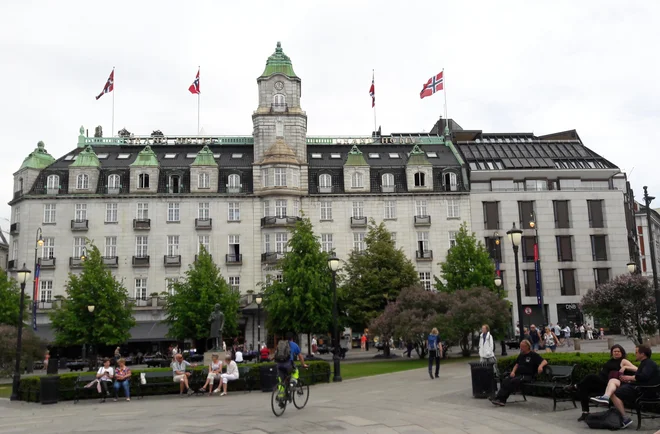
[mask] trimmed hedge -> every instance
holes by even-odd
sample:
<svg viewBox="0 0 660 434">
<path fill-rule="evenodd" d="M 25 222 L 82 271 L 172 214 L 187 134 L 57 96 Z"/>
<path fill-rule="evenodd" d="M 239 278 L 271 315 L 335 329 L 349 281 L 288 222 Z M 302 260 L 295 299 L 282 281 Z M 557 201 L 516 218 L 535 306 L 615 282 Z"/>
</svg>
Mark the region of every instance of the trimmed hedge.
<svg viewBox="0 0 660 434">
<path fill-rule="evenodd" d="M 300 369 L 300 377 L 309 385 L 329 382 L 331 373 L 330 363 L 323 361 L 308 361 L 309 369 Z M 244 390 L 246 382 L 241 379 L 249 379 L 248 383 L 256 390 L 261 390 L 260 371 L 261 366 L 275 366 L 273 362 L 261 363 L 239 364 L 239 370 L 249 366 L 250 370 L 247 376 L 242 375 L 238 381 L 228 382 L 228 391 L 234 391 Z M 41 377 L 25 377 L 20 380 L 19 393 L 19 398 L 24 401 L 31 402 L 40 402 L 40 387 Z M 91 375 L 95 372 L 67 373 L 59 375 L 59 401 L 74 400 L 74 388 L 77 378 L 81 375 Z M 179 384 L 172 382 L 172 384 L 156 387 L 148 387 L 143 390 L 145 396 L 150 395 L 179 394 Z M 171 368 L 148 368 L 139 370 L 132 370 L 131 385 L 131 395 L 137 395 L 140 378 L 140 373 L 151 372 L 171 372 Z M 206 381 L 201 372 L 208 367 L 200 365 L 191 370 L 191 385 L 197 383 L 201 386 Z M 97 393 L 85 393 L 79 398 L 98 398 Z M 124 393 L 120 391 L 120 395 Z"/>
</svg>

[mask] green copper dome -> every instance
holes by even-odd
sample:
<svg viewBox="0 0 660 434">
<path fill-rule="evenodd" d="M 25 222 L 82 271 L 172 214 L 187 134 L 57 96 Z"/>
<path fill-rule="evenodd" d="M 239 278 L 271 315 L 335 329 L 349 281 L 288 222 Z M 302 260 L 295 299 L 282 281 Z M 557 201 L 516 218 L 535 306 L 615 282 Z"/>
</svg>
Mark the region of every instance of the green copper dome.
<svg viewBox="0 0 660 434">
<path fill-rule="evenodd" d="M 129 166 L 138 166 L 142 167 L 149 166 L 154 166 L 158 167 L 159 163 L 155 153 L 148 144 L 142 151 L 140 151 L 134 162 Z"/>
<path fill-rule="evenodd" d="M 92 147 L 88 145 L 83 151 L 78 154 L 74 162 L 69 167 L 100 167 L 100 162 Z"/>
<path fill-rule="evenodd" d="M 362 153 L 356 145 L 354 145 L 349 152 L 345 165 L 346 166 L 369 166 L 365 159 Z"/>
<path fill-rule="evenodd" d="M 407 165 L 415 165 L 419 166 L 424 165 L 432 165 L 428 160 L 425 152 L 421 150 L 419 146 L 416 143 L 410 153 Z"/>
<path fill-rule="evenodd" d="M 212 151 L 205 145 L 198 153 L 195 159 L 191 164 L 191 166 L 218 166 L 217 162 L 216 162 Z"/>
<path fill-rule="evenodd" d="M 55 158 L 50 155 L 45 149 L 44 141 L 39 141 L 35 150 L 26 157 L 21 166 L 19 170 L 24 168 L 37 169 L 42 169 L 47 167 L 54 162 L 55 162 Z"/>
<path fill-rule="evenodd" d="M 276 51 L 267 59 L 266 68 L 260 77 L 267 77 L 277 73 L 279 73 L 289 77 L 297 77 L 293 70 L 291 61 L 289 57 L 283 53 L 280 42 L 277 42 Z"/>
</svg>

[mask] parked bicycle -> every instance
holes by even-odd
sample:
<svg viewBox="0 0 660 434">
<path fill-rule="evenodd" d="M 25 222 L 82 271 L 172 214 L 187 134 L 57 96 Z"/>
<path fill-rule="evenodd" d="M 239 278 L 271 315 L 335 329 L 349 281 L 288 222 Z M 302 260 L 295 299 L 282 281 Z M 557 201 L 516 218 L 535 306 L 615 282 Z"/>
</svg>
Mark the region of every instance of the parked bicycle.
<svg viewBox="0 0 660 434">
<path fill-rule="evenodd" d="M 288 403 L 292 403 L 298 409 L 304 408 L 309 398 L 309 387 L 299 376 L 299 370 L 295 369 L 293 373 L 285 378 L 283 384 L 280 376 L 278 374 L 278 382 L 272 393 L 271 402 L 271 408 L 276 417 L 281 416 L 284 412 Z"/>
</svg>

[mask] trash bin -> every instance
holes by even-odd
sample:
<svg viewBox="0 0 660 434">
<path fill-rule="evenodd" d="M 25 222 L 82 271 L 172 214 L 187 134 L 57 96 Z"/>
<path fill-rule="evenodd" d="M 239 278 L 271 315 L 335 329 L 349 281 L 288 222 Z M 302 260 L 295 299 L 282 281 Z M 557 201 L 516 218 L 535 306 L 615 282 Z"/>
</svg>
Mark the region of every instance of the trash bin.
<svg viewBox="0 0 660 434">
<path fill-rule="evenodd" d="M 494 363 L 490 362 L 478 362 L 470 362 L 472 383 L 473 397 L 481 399 L 489 397 L 494 395 L 497 389 L 496 379 L 494 372 Z"/>
<path fill-rule="evenodd" d="M 60 378 L 57 374 L 52 376 L 41 377 L 40 382 L 40 400 L 42 405 L 50 404 L 54 404 L 58 402 L 59 394 L 59 382 Z"/>
<path fill-rule="evenodd" d="M 58 374 L 59 362 L 59 360 L 55 358 L 54 360 L 52 357 L 49 361 L 47 368 L 47 374 L 50 375 L 54 375 Z"/>
<path fill-rule="evenodd" d="M 66 369 L 68 361 L 66 357 L 63 357 L 59 358 L 59 369 Z"/>
<path fill-rule="evenodd" d="M 260 366 L 260 380 L 261 388 L 262 392 L 271 392 L 277 384 L 277 370 L 276 366 L 273 365 L 269 366 Z"/>
</svg>

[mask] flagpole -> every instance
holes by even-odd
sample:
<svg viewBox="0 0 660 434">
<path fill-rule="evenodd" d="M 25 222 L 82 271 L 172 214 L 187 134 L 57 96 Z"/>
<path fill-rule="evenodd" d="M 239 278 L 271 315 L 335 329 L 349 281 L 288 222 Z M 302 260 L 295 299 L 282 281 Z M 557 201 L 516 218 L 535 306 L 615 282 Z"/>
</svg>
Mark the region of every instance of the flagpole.
<svg viewBox="0 0 660 434">
<path fill-rule="evenodd" d="M 197 93 L 198 97 L 198 117 L 197 130 L 197 134 L 195 135 L 199 135 L 200 131 L 200 106 L 201 92 L 199 92 Z M 198 75 L 200 75 L 200 72 L 201 68 L 202 67 L 198 66 Z M 200 83 L 198 80 L 198 87 Z M 201 75 L 199 79 L 200 81 L 201 79 Z"/>
<path fill-rule="evenodd" d="M 377 125 L 376 110 L 375 101 L 373 105 L 374 125 L 374 136 L 376 135 L 377 131 Z M 374 84 L 375 87 L 375 70 L 372 69 L 372 81 Z M 374 96 L 375 94 L 375 89 L 374 91 Z"/>
<path fill-rule="evenodd" d="M 448 131 L 449 127 L 449 121 L 447 109 L 447 105 L 446 84 L 446 77 L 444 73 L 444 68 L 442 69 L 443 77 L 443 84 L 444 104 L 444 113 L 446 125 L 446 128 Z"/>
<path fill-rule="evenodd" d="M 114 72 L 115 68 L 113 65 L 113 79 L 112 84 L 113 88 L 112 95 L 112 116 L 111 133 L 110 137 L 114 137 L 114 125 L 115 105 L 115 94 L 116 92 L 115 87 L 115 83 Z"/>
</svg>

